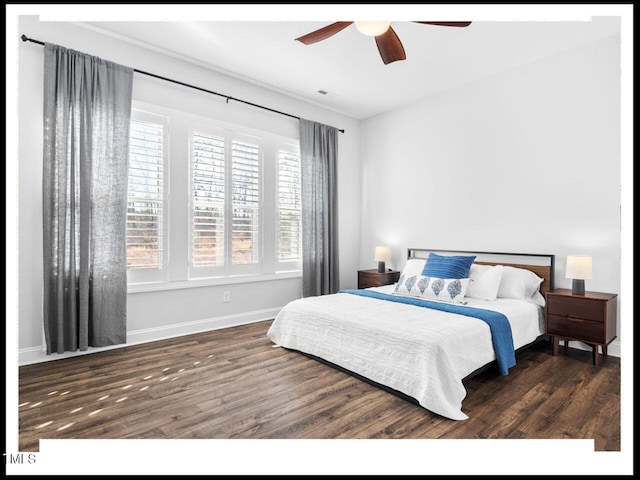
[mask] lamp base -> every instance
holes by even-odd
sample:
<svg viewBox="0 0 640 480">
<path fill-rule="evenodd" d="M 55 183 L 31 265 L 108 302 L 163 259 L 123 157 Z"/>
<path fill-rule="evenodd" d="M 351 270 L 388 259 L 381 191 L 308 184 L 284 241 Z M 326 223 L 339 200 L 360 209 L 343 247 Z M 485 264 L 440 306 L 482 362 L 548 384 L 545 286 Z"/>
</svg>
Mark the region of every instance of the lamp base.
<svg viewBox="0 0 640 480">
<path fill-rule="evenodd" d="M 378 273 L 384 273 L 385 271 L 385 262 L 378 262 L 378 270 L 377 268 Z"/>
<path fill-rule="evenodd" d="M 585 295 L 585 283 L 583 279 L 573 279 L 572 282 L 572 294 L 577 295 Z"/>
</svg>

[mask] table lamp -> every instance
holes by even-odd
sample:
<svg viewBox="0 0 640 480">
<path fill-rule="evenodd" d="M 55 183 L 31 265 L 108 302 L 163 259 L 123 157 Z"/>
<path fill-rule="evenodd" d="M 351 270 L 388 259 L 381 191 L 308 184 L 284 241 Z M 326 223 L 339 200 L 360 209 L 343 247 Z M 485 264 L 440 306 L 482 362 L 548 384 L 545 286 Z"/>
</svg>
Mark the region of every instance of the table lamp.
<svg viewBox="0 0 640 480">
<path fill-rule="evenodd" d="M 568 255 L 566 265 L 566 277 L 572 279 L 572 293 L 575 295 L 585 295 L 585 286 L 584 279 L 592 279 L 592 257 L 589 255 Z"/>
</svg>

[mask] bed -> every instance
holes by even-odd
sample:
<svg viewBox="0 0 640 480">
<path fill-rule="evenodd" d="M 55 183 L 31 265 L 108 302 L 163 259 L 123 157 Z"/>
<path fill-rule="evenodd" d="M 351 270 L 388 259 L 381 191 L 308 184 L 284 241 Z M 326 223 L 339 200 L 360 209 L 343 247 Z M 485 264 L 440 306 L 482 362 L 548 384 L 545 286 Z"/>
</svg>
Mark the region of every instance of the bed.
<svg viewBox="0 0 640 480">
<path fill-rule="evenodd" d="M 266 333 L 275 345 L 301 352 L 415 401 L 427 410 L 453 420 L 464 420 L 469 417 L 462 411 L 462 402 L 467 393 L 462 382 L 481 371 L 496 366 L 504 376 L 515 366 L 517 351 L 544 337 L 544 292 L 553 289 L 554 255 L 540 254 L 452 251 L 410 248 L 399 280 L 396 284 L 359 290 L 342 290 L 336 294 L 302 298 L 289 303 L 281 310 Z"/>
</svg>

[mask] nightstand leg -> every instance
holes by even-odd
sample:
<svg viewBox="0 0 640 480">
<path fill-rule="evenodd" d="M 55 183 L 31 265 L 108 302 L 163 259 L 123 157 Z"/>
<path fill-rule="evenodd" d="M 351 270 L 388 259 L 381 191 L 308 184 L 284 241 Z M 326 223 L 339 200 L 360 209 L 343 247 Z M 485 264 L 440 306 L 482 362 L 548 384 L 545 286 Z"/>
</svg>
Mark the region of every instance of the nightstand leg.
<svg viewBox="0 0 640 480">
<path fill-rule="evenodd" d="M 552 339 L 552 355 L 557 357 L 559 345 L 559 339 L 557 336 L 553 336 Z"/>
<path fill-rule="evenodd" d="M 598 345 L 596 344 L 597 345 L 593 345 L 593 364 L 594 366 L 598 366 L 598 360 L 599 354 L 598 349 Z"/>
<path fill-rule="evenodd" d="M 607 345 L 602 345 L 603 359 L 604 362 L 607 358 Z"/>
<path fill-rule="evenodd" d="M 569 341 L 570 340 L 566 339 L 564 341 L 564 353 L 566 354 L 568 353 L 568 349 Z"/>
</svg>

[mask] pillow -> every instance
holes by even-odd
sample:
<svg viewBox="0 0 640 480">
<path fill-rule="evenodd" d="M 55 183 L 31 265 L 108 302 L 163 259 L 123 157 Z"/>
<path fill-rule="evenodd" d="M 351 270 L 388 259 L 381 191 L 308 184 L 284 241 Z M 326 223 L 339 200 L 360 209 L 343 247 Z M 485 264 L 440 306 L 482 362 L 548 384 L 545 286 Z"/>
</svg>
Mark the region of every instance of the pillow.
<svg viewBox="0 0 640 480">
<path fill-rule="evenodd" d="M 499 265 L 493 266 L 472 264 L 470 268 L 469 277 L 469 284 L 465 295 L 468 297 L 492 301 L 497 298 L 499 288 L 503 272 L 503 266 Z"/>
<path fill-rule="evenodd" d="M 529 301 L 533 301 L 534 294 L 538 291 L 543 280 L 530 270 L 508 266 L 504 266 L 502 277 L 498 291 L 497 298 L 507 298 L 520 299 Z"/>
<path fill-rule="evenodd" d="M 449 279 L 457 279 L 468 278 L 470 267 L 477 256 L 442 256 L 434 253 L 430 253 L 421 275 Z"/>
<path fill-rule="evenodd" d="M 445 279 L 420 275 L 411 275 L 407 276 L 401 275 L 395 289 L 394 294 L 411 296 L 454 303 L 465 304 L 464 297 L 469 282 L 469 278 L 459 279 Z"/>
<path fill-rule="evenodd" d="M 402 275 L 408 276 L 415 275 L 420 275 L 425 266 L 426 259 L 410 258 L 412 259 L 408 259 L 403 270 L 402 271 Z"/>
</svg>

